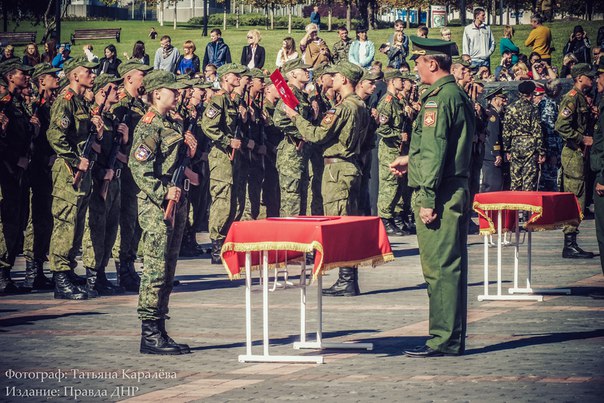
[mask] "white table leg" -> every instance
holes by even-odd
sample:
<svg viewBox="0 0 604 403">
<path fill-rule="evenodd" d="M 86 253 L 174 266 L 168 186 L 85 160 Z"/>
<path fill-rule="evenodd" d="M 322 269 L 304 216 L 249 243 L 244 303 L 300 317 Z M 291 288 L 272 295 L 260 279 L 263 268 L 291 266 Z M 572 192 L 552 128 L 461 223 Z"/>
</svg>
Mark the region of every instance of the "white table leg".
<svg viewBox="0 0 604 403">
<path fill-rule="evenodd" d="M 500 296 L 502 295 L 502 210 L 498 210 L 497 241 L 497 295 Z"/>
<path fill-rule="evenodd" d="M 488 252 L 490 243 L 489 240 L 490 235 L 484 235 L 484 246 L 483 250 L 484 256 L 483 264 L 484 286 L 484 294 L 477 297 L 478 301 L 482 301 L 489 296 L 489 276 L 488 272 L 489 254 Z"/>
<path fill-rule="evenodd" d="M 306 340 L 306 288 L 307 284 L 306 280 L 307 276 L 306 271 L 306 259 L 303 259 L 301 264 L 300 283 L 300 342 L 305 344 Z"/>
<path fill-rule="evenodd" d="M 246 288 L 245 292 L 246 304 L 246 354 L 251 356 L 252 352 L 252 347 L 251 324 L 252 320 L 251 315 L 251 288 L 252 284 L 251 261 L 251 252 L 247 252 L 245 258 L 245 268 L 246 272 L 245 274 Z"/>
</svg>

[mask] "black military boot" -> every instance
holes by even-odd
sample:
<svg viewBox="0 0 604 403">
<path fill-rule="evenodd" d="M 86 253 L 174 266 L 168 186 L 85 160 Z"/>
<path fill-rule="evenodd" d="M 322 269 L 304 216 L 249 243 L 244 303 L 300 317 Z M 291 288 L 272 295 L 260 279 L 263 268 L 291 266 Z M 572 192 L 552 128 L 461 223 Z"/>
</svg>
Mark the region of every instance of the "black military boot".
<svg viewBox="0 0 604 403">
<path fill-rule="evenodd" d="M 211 240 L 212 244 L 211 261 L 212 264 L 220 264 L 222 263 L 221 258 L 221 249 L 223 244 L 223 240 Z"/>
<path fill-rule="evenodd" d="M 34 269 L 33 260 L 29 259 L 26 259 L 26 267 L 24 280 L 22 284 L 22 286 L 26 288 L 33 289 L 33 285 L 35 277 L 35 273 L 36 274 Z"/>
<path fill-rule="evenodd" d="M 87 280 L 86 289 L 86 294 L 87 292 L 89 298 L 95 298 L 99 296 L 100 295 L 97 289 L 97 272 L 91 269 L 87 268 L 86 269 Z"/>
<path fill-rule="evenodd" d="M 114 285 L 111 281 L 108 280 L 106 276 L 105 269 L 101 269 L 103 270 L 98 270 L 96 274 L 97 278 L 96 285 L 96 289 L 99 295 L 110 295 L 123 294 L 125 291 L 123 287 Z"/>
<path fill-rule="evenodd" d="M 339 277 L 337 281 L 330 288 L 322 290 L 322 294 L 326 296 L 355 296 L 360 294 L 356 274 L 356 269 L 348 267 L 343 267 L 339 269 Z"/>
<path fill-rule="evenodd" d="M 393 220 L 391 219 L 382 218 L 382 221 L 384 225 L 387 235 L 395 236 L 398 235 L 402 235 L 400 231 L 393 222 Z"/>
<path fill-rule="evenodd" d="M 71 282 L 76 285 L 86 286 L 87 284 L 87 279 L 84 277 L 80 276 L 75 273 L 74 269 L 71 269 L 71 270 L 67 272 L 69 277 L 70 277 Z"/>
<path fill-rule="evenodd" d="M 174 344 L 168 342 L 159 329 L 159 321 L 155 320 L 142 320 L 141 333 L 140 353 L 147 354 L 170 355 L 175 355 L 182 354 L 181 349 Z"/>
<path fill-rule="evenodd" d="M 22 287 L 18 287 L 11 278 L 11 274 L 10 273 L 11 267 L 7 267 L 0 270 L 0 293 L 7 294 L 21 294 L 30 292 L 31 288 Z"/>
<path fill-rule="evenodd" d="M 30 288 L 38 290 L 50 290 L 54 289 L 54 285 L 52 281 L 46 277 L 44 273 L 43 266 L 44 262 L 40 260 L 31 260 L 27 259 L 26 262 L 26 272 L 25 276 L 24 287 Z"/>
<path fill-rule="evenodd" d="M 169 344 L 173 345 L 178 347 L 182 354 L 187 354 L 191 353 L 189 345 L 185 344 L 177 343 L 169 336 L 165 328 L 165 319 L 161 319 L 157 321 L 158 323 L 158 328 L 161 334 L 166 340 Z"/>
<path fill-rule="evenodd" d="M 140 278 L 134 269 L 134 265 L 132 261 L 132 269 L 130 266 L 130 261 L 121 261 L 116 263 L 116 268 L 118 275 L 118 285 L 127 291 L 132 292 L 138 292 L 140 285 Z"/>
<path fill-rule="evenodd" d="M 587 252 L 581 249 L 578 245 L 576 240 L 577 236 L 577 233 L 564 234 L 564 246 L 562 254 L 562 258 L 579 259 L 590 259 L 594 257 L 594 254 L 591 252 Z"/>
<path fill-rule="evenodd" d="M 411 235 L 412 234 L 416 234 L 416 228 L 415 217 L 413 213 L 414 212 L 411 212 L 407 214 L 407 221 L 406 221 L 408 229 Z"/>
<path fill-rule="evenodd" d="M 401 213 L 396 215 L 393 219 L 394 224 L 395 226 L 399 231 L 402 235 L 410 235 L 410 232 L 407 225 L 406 221 L 405 221 L 403 213 Z"/>
<path fill-rule="evenodd" d="M 67 270 L 62 272 L 55 272 L 54 275 L 55 290 L 54 294 L 54 298 L 57 299 L 84 300 L 88 298 L 88 294 L 84 292 L 76 285 L 72 283 Z"/>
<path fill-rule="evenodd" d="M 179 256 L 186 257 L 195 257 L 199 255 L 198 246 L 194 238 L 194 234 L 190 228 L 185 231 L 181 245 Z"/>
</svg>

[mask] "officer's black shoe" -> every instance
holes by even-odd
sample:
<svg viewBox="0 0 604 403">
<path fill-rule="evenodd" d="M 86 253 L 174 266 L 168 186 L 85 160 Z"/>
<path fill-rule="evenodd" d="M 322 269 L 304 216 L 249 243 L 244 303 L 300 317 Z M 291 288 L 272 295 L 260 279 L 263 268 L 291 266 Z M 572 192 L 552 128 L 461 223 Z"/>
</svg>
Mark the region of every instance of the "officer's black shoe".
<svg viewBox="0 0 604 403">
<path fill-rule="evenodd" d="M 45 276 L 43 269 L 43 261 L 39 260 L 32 260 L 26 259 L 26 268 L 25 279 L 23 285 L 23 287 L 39 290 L 50 290 L 54 289 L 54 285 L 52 281 Z"/>
<path fill-rule="evenodd" d="M 413 358 L 420 358 L 441 357 L 445 355 L 445 354 L 441 352 L 424 345 L 424 346 L 409 350 L 405 350 L 403 353 L 407 356 Z"/>
<path fill-rule="evenodd" d="M 402 215 L 403 214 L 397 214 L 392 220 L 393 223 L 395 227 L 400 233 L 402 235 L 410 235 L 410 230 L 409 232 L 408 227 Z"/>
<path fill-rule="evenodd" d="M 169 355 L 175 355 L 182 354 L 181 349 L 174 344 L 169 343 L 159 330 L 158 321 L 156 320 L 142 320 L 141 333 L 140 353 L 146 354 Z"/>
<path fill-rule="evenodd" d="M 565 234 L 564 239 L 564 246 L 562 254 L 562 258 L 579 259 L 590 259 L 594 257 L 593 253 L 582 250 L 578 245 L 576 239 L 577 237 L 577 233 L 571 233 L 569 234 Z"/>
<path fill-rule="evenodd" d="M 132 292 L 138 292 L 140 285 L 140 278 L 136 272 L 133 267 L 135 265 L 132 261 L 132 269 L 130 266 L 130 261 L 121 261 L 115 264 L 118 272 L 118 285 L 127 291 Z"/>
<path fill-rule="evenodd" d="M 223 240 L 211 240 L 212 244 L 211 261 L 212 264 L 220 264 L 222 263 L 221 256 L 221 249 L 223 244 Z"/>
<path fill-rule="evenodd" d="M 31 288 L 22 287 L 18 287 L 11 278 L 11 274 L 10 273 L 11 267 L 7 267 L 0 270 L 0 293 L 5 294 L 21 294 L 30 292 Z"/>
<path fill-rule="evenodd" d="M 402 235 L 401 231 L 397 228 L 393 222 L 393 220 L 391 219 L 382 218 L 382 221 L 384 225 L 387 235 L 394 236 Z"/>
<path fill-rule="evenodd" d="M 469 221 L 468 230 L 468 234 L 471 235 L 475 235 L 480 233 L 480 228 L 474 221 L 470 219 Z"/>
<path fill-rule="evenodd" d="M 54 294 L 54 298 L 57 299 L 84 300 L 88 298 L 88 294 L 84 292 L 76 285 L 72 283 L 69 275 L 67 271 L 61 272 L 55 272 L 54 275 L 55 290 Z"/>
<path fill-rule="evenodd" d="M 199 246 L 196 242 L 195 238 L 195 234 L 190 230 L 185 232 L 181 245 L 179 256 L 188 257 L 194 257 L 199 256 Z"/>
<path fill-rule="evenodd" d="M 408 227 L 409 232 L 412 234 L 416 234 L 416 228 L 415 217 L 413 213 L 412 212 L 407 214 L 407 218 L 406 222 Z"/>
<path fill-rule="evenodd" d="M 87 280 L 86 289 L 85 287 L 86 293 L 87 293 L 89 298 L 95 298 L 99 296 L 100 295 L 97 289 L 97 275 L 96 271 L 86 268 Z"/>
<path fill-rule="evenodd" d="M 106 274 L 104 269 L 102 270 L 98 270 L 96 274 L 97 278 L 96 285 L 96 289 L 99 295 L 110 295 L 123 294 L 125 291 L 123 287 L 114 285 L 112 282 L 107 279 Z"/>
<path fill-rule="evenodd" d="M 84 277 L 77 275 L 73 269 L 71 269 L 71 270 L 67 272 L 70 279 L 73 284 L 85 286 L 87 283 L 87 279 Z"/>
<path fill-rule="evenodd" d="M 162 319 L 158 320 L 158 328 L 163 337 L 167 340 L 168 343 L 178 347 L 182 354 L 187 354 L 191 353 L 189 345 L 180 343 L 176 343 L 167 333 L 166 329 L 165 328 L 165 319 Z"/>
<path fill-rule="evenodd" d="M 322 290 L 322 294 L 326 296 L 346 296 L 346 297 L 359 295 L 360 291 L 358 285 L 357 273 L 357 269 L 348 267 L 343 267 L 339 269 L 339 277 L 337 281 L 329 288 Z"/>
</svg>

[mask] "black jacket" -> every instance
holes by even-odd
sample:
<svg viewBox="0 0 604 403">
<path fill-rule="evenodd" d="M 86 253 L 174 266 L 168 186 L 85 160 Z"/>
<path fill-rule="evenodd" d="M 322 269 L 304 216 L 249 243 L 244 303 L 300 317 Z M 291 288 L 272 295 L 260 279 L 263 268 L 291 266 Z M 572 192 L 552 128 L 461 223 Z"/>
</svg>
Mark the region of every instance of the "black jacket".
<svg viewBox="0 0 604 403">
<path fill-rule="evenodd" d="M 254 64 L 255 68 L 262 69 L 264 65 L 265 61 L 265 50 L 261 45 L 257 45 L 256 51 L 254 55 Z M 247 66 L 251 60 L 252 54 L 252 50 L 250 45 L 243 47 L 242 51 L 241 60 L 241 65 Z"/>
</svg>

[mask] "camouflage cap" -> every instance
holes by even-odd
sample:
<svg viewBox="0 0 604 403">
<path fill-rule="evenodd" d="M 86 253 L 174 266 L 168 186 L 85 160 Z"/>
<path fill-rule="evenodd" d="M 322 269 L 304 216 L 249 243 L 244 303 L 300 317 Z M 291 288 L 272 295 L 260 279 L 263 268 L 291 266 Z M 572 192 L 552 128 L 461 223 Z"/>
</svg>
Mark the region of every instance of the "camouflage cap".
<svg viewBox="0 0 604 403">
<path fill-rule="evenodd" d="M 243 67 L 245 67 L 245 71 L 242 73 L 241 74 L 242 78 L 244 76 L 246 76 L 251 78 L 252 77 L 252 73 L 250 69 L 246 66 Z"/>
<path fill-rule="evenodd" d="M 154 70 L 149 73 L 143 78 L 143 84 L 145 88 L 147 93 L 161 88 L 176 89 L 180 89 L 188 87 L 184 82 L 178 81 L 173 73 L 167 71 L 161 70 Z"/>
<path fill-rule="evenodd" d="M 415 82 L 417 79 L 416 75 L 410 72 L 408 72 L 402 73 L 401 71 L 402 79 L 410 81 Z"/>
<path fill-rule="evenodd" d="M 267 87 L 274 84 L 271 78 L 270 77 L 266 77 L 268 78 L 265 78 L 264 83 L 265 83 L 265 87 Z"/>
<path fill-rule="evenodd" d="M 295 58 L 297 59 L 290 60 L 285 63 L 281 68 L 282 73 L 285 74 L 297 69 L 308 69 L 312 67 L 312 66 L 304 63 L 301 58 Z"/>
<path fill-rule="evenodd" d="M 571 74 L 572 78 L 577 78 L 583 75 L 589 77 L 594 78 L 596 74 L 595 70 L 592 69 L 591 65 L 590 65 L 586 63 L 578 63 L 571 68 Z"/>
<path fill-rule="evenodd" d="M 457 57 L 453 59 L 453 62 L 462 65 L 463 67 L 470 68 L 471 68 L 471 63 L 463 58 L 464 57 Z"/>
<path fill-rule="evenodd" d="M 254 78 L 265 79 L 266 77 L 264 73 L 261 69 L 255 68 L 253 68 L 249 70 L 251 74 L 251 77 Z"/>
<path fill-rule="evenodd" d="M 35 69 L 33 67 L 26 65 L 22 64 L 18 58 L 12 58 L 4 61 L 0 63 L 0 75 L 4 75 L 11 71 L 16 70 L 20 70 L 28 74 Z"/>
<path fill-rule="evenodd" d="M 3 77 L 0 77 L 0 87 L 8 87 L 8 84 Z"/>
<path fill-rule="evenodd" d="M 397 69 L 388 69 L 384 70 L 384 80 L 386 81 L 391 80 L 396 78 L 400 78 L 403 79 L 403 74 Z"/>
<path fill-rule="evenodd" d="M 123 77 L 124 75 L 133 70 L 138 70 L 143 72 L 147 72 L 153 69 L 153 67 L 142 63 L 134 59 L 132 59 L 121 63 L 118 67 L 118 71 L 119 75 Z"/>
<path fill-rule="evenodd" d="M 59 80 L 59 86 L 57 90 L 57 93 L 59 93 L 63 90 L 68 86 L 70 82 L 68 78 L 66 77 L 64 77 Z"/>
<path fill-rule="evenodd" d="M 357 84 L 360 79 L 365 71 L 357 65 L 347 61 L 342 61 L 337 64 L 325 70 L 324 74 L 334 74 L 338 73 Z"/>
<path fill-rule="evenodd" d="M 38 63 L 34 68 L 34 70 L 32 74 L 32 79 L 34 79 L 42 75 L 47 74 L 54 74 L 61 70 L 58 68 L 53 67 L 50 63 Z"/>
<path fill-rule="evenodd" d="M 523 94 L 528 95 L 532 94 L 536 87 L 534 82 L 530 80 L 525 80 L 527 81 L 522 81 L 518 86 L 518 91 Z"/>
<path fill-rule="evenodd" d="M 247 69 L 246 67 L 240 64 L 234 63 L 228 63 L 230 64 L 225 64 L 221 66 L 217 69 L 217 74 L 219 78 L 221 78 L 225 75 L 229 73 L 237 74 L 240 75 L 244 73 Z"/>
<path fill-rule="evenodd" d="M 366 81 L 374 81 L 378 79 L 379 79 L 379 75 L 369 70 L 365 70 L 359 82 Z"/>
<path fill-rule="evenodd" d="M 214 84 L 211 82 L 207 82 L 200 78 L 198 79 L 194 79 L 192 84 L 192 88 L 197 88 L 204 89 L 213 88 Z"/>
<path fill-rule="evenodd" d="M 63 70 L 66 75 L 75 69 L 79 67 L 84 67 L 88 69 L 94 69 L 100 66 L 98 62 L 91 62 L 84 56 L 79 56 L 81 57 L 71 58 L 65 61 L 63 65 Z"/>
<path fill-rule="evenodd" d="M 414 60 L 425 55 L 443 55 L 454 56 L 458 55 L 458 50 L 457 45 L 453 42 L 436 39 L 423 38 L 411 35 L 410 38 L 412 42 L 412 55 L 411 59 Z"/>
<path fill-rule="evenodd" d="M 324 74 L 326 74 L 326 70 L 330 69 L 332 66 L 332 65 L 325 63 L 323 63 L 318 66 L 313 68 L 313 78 L 319 78 Z"/>
<path fill-rule="evenodd" d="M 118 84 L 123 81 L 123 78 L 118 77 L 112 74 L 108 74 L 104 73 L 96 77 L 93 85 L 92 90 L 95 94 L 96 93 L 107 85 L 111 83 L 114 83 Z"/>
</svg>

